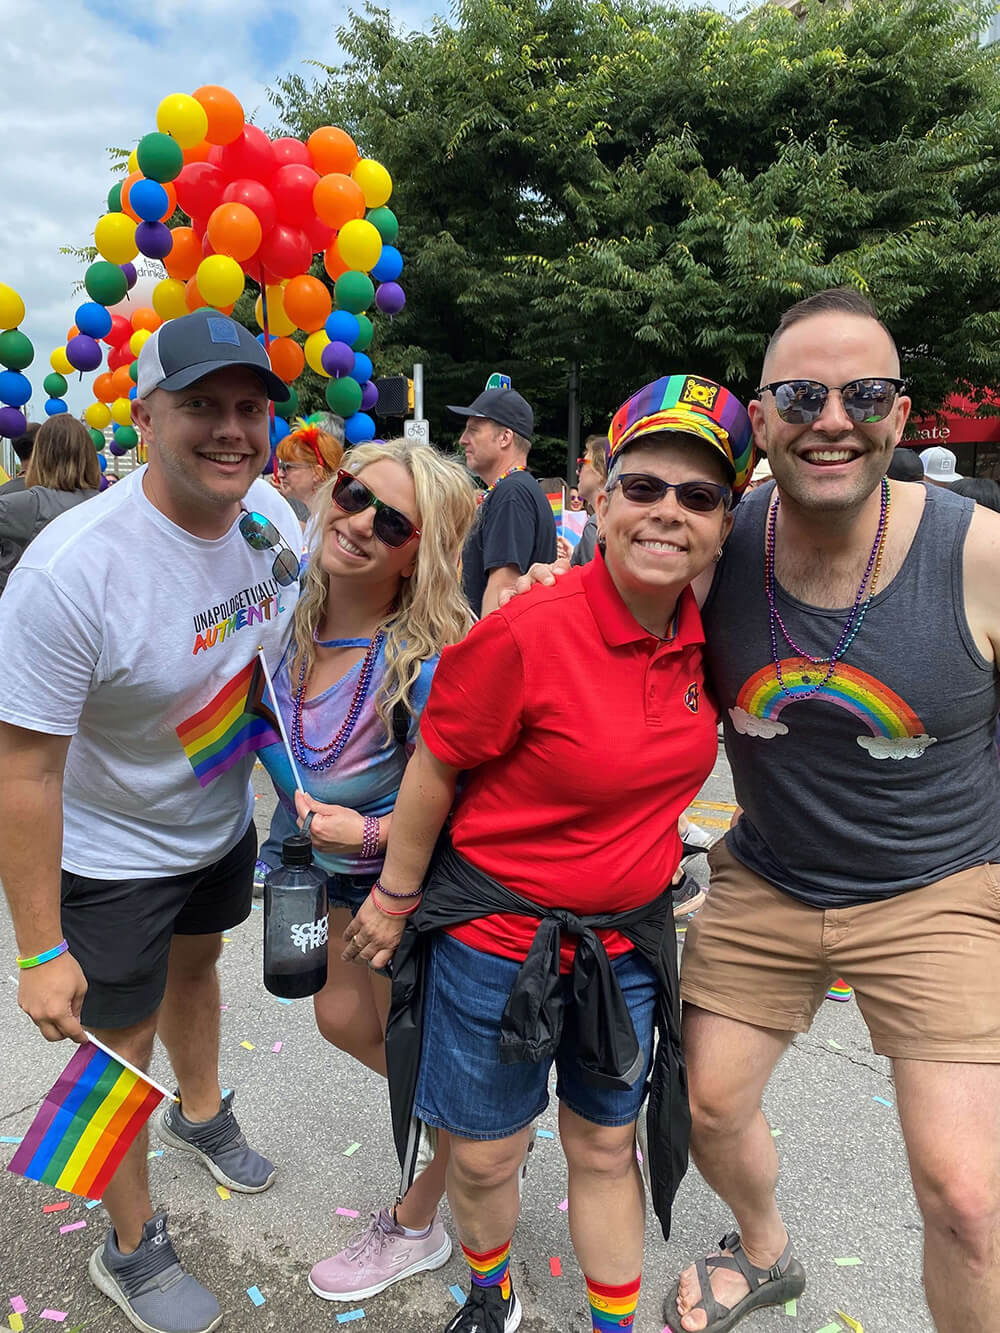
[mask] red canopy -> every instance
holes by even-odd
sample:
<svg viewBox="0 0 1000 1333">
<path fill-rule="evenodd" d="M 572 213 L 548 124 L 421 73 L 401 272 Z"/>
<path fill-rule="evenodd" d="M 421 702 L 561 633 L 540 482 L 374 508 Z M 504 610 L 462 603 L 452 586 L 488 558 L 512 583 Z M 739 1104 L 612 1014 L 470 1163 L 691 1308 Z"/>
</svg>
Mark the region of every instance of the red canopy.
<svg viewBox="0 0 1000 1333">
<path fill-rule="evenodd" d="M 902 443 L 906 444 L 913 443 L 923 447 L 935 444 L 1000 443 L 1000 415 L 978 415 L 983 409 L 967 397 L 955 394 L 949 397 L 938 414 L 925 417 L 912 417 L 907 425 Z"/>
</svg>

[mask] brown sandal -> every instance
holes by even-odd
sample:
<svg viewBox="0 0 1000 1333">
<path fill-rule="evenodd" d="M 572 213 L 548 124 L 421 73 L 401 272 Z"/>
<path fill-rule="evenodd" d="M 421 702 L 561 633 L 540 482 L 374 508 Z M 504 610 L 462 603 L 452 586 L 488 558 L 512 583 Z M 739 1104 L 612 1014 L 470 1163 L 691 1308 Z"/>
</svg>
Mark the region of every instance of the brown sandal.
<svg viewBox="0 0 1000 1333">
<path fill-rule="evenodd" d="M 739 1233 L 732 1232 L 723 1237 L 719 1244 L 720 1249 L 730 1252 L 696 1260 L 695 1266 L 702 1296 L 689 1313 L 699 1309 L 705 1312 L 709 1321 L 702 1333 L 729 1333 L 743 1317 L 755 1309 L 784 1303 L 801 1295 L 806 1286 L 804 1270 L 792 1256 L 790 1238 L 775 1264 L 769 1268 L 759 1268 L 750 1263 L 743 1249 Z M 750 1287 L 749 1293 L 731 1309 L 720 1304 L 713 1295 L 710 1283 L 711 1272 L 720 1268 L 741 1272 Z M 677 1304 L 680 1282 L 678 1278 L 664 1299 L 663 1316 L 668 1328 L 675 1333 L 690 1333 L 681 1325 Z"/>
</svg>

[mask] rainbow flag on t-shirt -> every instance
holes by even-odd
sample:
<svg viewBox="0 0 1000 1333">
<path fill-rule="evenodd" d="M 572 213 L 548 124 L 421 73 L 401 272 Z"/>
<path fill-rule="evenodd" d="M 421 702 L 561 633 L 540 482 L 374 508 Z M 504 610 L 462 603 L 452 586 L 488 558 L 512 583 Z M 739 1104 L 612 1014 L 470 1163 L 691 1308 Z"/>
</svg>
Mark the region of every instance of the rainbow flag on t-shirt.
<svg viewBox="0 0 1000 1333">
<path fill-rule="evenodd" d="M 266 679 L 259 658 L 255 657 L 213 697 L 211 701 L 177 727 L 176 733 L 200 785 L 205 787 L 249 753 L 281 741 L 277 719 L 265 699 Z"/>
<path fill-rule="evenodd" d="M 92 1041 L 79 1045 L 65 1069 L 48 1093 L 9 1165 L 9 1171 L 90 1199 L 99 1200 L 132 1142 L 166 1092 Z"/>
</svg>

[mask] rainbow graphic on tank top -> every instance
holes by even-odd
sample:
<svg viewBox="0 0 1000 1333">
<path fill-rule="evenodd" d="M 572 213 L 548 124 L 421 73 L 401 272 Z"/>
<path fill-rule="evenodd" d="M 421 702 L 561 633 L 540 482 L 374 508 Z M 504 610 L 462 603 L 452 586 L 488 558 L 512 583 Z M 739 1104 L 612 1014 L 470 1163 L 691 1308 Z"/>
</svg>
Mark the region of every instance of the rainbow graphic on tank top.
<svg viewBox="0 0 1000 1333">
<path fill-rule="evenodd" d="M 928 735 L 919 717 L 901 697 L 876 678 L 854 667 L 838 662 L 829 680 L 818 691 L 814 688 L 827 672 L 827 664 L 814 664 L 799 655 L 781 660 L 782 689 L 774 663 L 769 663 L 749 678 L 738 692 L 735 704 L 728 712 L 738 734 L 768 740 L 788 733 L 789 727 L 780 718 L 785 709 L 794 703 L 815 702 L 831 704 L 850 713 L 867 729 L 867 733 L 857 737 L 857 743 L 875 759 L 894 759 L 917 758 L 937 739 Z"/>
</svg>

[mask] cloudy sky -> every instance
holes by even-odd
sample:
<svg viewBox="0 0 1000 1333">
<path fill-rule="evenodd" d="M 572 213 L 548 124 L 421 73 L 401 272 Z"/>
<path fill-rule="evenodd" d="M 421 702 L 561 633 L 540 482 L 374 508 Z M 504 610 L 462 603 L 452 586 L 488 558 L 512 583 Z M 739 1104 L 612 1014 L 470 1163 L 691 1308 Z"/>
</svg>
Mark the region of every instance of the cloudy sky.
<svg viewBox="0 0 1000 1333">
<path fill-rule="evenodd" d="M 35 345 L 35 361 L 27 371 L 33 387 L 32 416 L 41 420 L 45 396 L 41 387 L 53 348 L 63 344 L 80 297 L 72 292 L 84 269 L 73 257 L 59 254 L 59 246 L 90 244 L 95 221 L 106 209 L 106 194 L 114 180 L 107 146 L 130 146 L 155 127 L 156 106 L 167 93 L 192 91 L 204 84 L 221 84 L 239 96 L 249 116 L 267 128 L 272 120 L 264 89 L 281 73 L 299 70 L 308 58 L 336 64 L 339 52 L 334 29 L 346 8 L 317 0 L 149 0 L 141 6 L 108 6 L 93 0 L 21 0 L 6 14 L 0 45 L 4 55 L 3 150 L 0 156 L 0 280 L 19 291 L 28 309 L 22 328 Z M 394 0 L 392 9 L 401 26 L 422 28 L 434 13 L 448 10 L 443 0 Z M 92 398 L 88 376 L 72 384 L 66 399 L 77 414 Z M 729 8 L 725 0 L 715 0 L 715 8 Z"/>
</svg>

